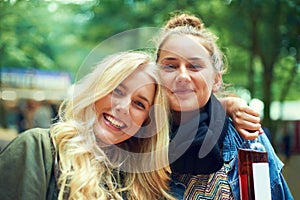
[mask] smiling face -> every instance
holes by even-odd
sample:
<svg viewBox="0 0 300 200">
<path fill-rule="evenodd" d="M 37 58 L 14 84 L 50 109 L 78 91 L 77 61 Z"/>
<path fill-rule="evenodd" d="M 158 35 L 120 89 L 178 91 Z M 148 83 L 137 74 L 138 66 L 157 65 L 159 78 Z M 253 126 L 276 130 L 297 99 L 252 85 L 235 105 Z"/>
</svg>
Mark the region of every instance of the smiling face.
<svg viewBox="0 0 300 200">
<path fill-rule="evenodd" d="M 116 144 L 124 141 L 135 135 L 149 115 L 149 110 L 153 104 L 155 92 L 155 87 L 154 80 L 145 72 L 141 70 L 138 70 L 125 79 L 122 83 L 109 94 L 95 103 L 95 108 L 98 118 L 98 122 L 95 131 L 96 138 L 105 144 Z"/>
<path fill-rule="evenodd" d="M 158 63 L 160 67 L 160 71 L 163 82 L 166 89 L 168 99 L 172 110 L 179 111 L 189 111 L 196 110 L 203 107 L 207 103 L 211 93 L 217 91 L 220 81 L 221 75 L 217 73 L 213 67 L 211 57 L 208 51 L 202 46 L 197 38 L 193 36 L 175 35 L 171 35 L 161 47 L 158 59 Z"/>
</svg>

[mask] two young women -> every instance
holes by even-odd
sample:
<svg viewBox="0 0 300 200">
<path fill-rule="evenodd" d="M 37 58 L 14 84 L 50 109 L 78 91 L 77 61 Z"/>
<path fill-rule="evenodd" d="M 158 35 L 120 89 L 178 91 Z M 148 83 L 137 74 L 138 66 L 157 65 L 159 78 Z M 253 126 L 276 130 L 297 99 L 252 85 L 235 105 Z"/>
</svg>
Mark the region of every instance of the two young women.
<svg viewBox="0 0 300 200">
<path fill-rule="evenodd" d="M 157 67 L 150 64 L 150 57 L 146 54 L 139 52 L 131 52 L 117 54 L 109 57 L 101 63 L 75 86 L 73 98 L 65 100 L 59 110 L 60 120 L 49 129 L 32 129 L 20 135 L 7 146 L 0 154 L 0 199 L 124 199 L 172 199 L 168 185 L 170 170 L 168 165 L 169 130 L 167 101 L 164 95 L 162 86 L 159 80 Z"/>
<path fill-rule="evenodd" d="M 213 168 L 212 174 L 223 169 L 227 161 L 234 163 L 238 145 L 235 140 L 243 141 L 232 126 L 231 120 L 226 118 L 225 113 L 212 93 L 217 91 L 221 78 L 221 74 L 217 69 L 221 70 L 222 62 L 215 53 L 216 48 L 210 52 L 205 48 L 216 47 L 200 43 L 199 38 L 193 38 L 198 43 L 193 43 L 172 34 L 162 40 L 157 53 L 157 60 L 163 80 L 163 88 L 158 77 L 158 69 L 150 64 L 149 56 L 140 52 L 131 52 L 116 54 L 102 61 L 95 70 L 80 81 L 75 87 L 73 98 L 65 100 L 59 111 L 60 120 L 49 129 L 34 129 L 22 134 L 7 146 L 0 154 L 0 199 L 173 199 L 169 191 L 169 182 L 170 176 L 169 160 L 174 171 L 171 187 L 171 194 L 177 197 L 188 198 L 189 188 L 177 187 L 182 184 L 186 186 L 191 182 L 183 182 L 181 174 L 200 174 L 208 168 Z M 242 122 L 236 124 L 242 129 L 258 129 L 256 117 L 250 117 L 246 114 L 241 118 Z M 171 109 L 171 133 L 170 154 L 168 154 L 169 144 L 169 128 L 167 100 L 163 94 L 165 88 Z M 237 102 L 226 109 L 236 114 L 242 106 Z M 230 189 L 227 184 L 226 188 L 232 193 L 236 191 L 237 187 Z M 189 157 L 191 151 L 193 158 L 197 161 L 195 165 Z M 226 153 L 231 146 L 231 154 Z M 205 138 L 212 140 L 207 144 Z M 186 180 L 191 180 L 189 176 Z"/>
</svg>

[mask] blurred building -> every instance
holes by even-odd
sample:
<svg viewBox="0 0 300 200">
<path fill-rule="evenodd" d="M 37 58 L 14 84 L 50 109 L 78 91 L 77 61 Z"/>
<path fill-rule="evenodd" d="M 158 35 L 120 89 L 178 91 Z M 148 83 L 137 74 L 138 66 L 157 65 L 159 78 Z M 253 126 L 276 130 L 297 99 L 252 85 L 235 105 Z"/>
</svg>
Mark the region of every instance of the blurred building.
<svg viewBox="0 0 300 200">
<path fill-rule="evenodd" d="M 35 69 L 14 68 L 10 68 L 3 67 L 1 70 L 1 99 L 4 100 L 29 99 L 33 99 L 38 101 L 45 100 L 61 100 L 66 97 L 66 93 L 71 85 L 71 77 L 69 73 L 63 72 L 45 70 Z"/>
<path fill-rule="evenodd" d="M 0 92 L 0 110 L 1 108 L 0 117 L 0 126 L 7 128 L 12 128 L 20 132 L 29 128 L 36 127 L 47 127 L 50 125 L 49 118 L 51 120 L 55 114 L 55 109 L 62 100 L 66 98 L 71 87 L 72 83 L 71 77 L 69 73 L 56 71 L 33 69 L 2 67 L 0 70 L 0 85 L 1 83 Z"/>
</svg>

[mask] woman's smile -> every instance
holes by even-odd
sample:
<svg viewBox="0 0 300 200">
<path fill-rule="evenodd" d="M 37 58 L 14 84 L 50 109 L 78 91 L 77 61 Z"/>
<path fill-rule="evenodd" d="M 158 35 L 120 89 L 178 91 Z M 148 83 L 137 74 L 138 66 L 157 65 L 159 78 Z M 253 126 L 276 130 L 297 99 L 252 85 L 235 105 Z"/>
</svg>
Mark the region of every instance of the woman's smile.
<svg viewBox="0 0 300 200">
<path fill-rule="evenodd" d="M 124 141 L 135 135 L 141 127 L 145 120 L 148 118 L 150 109 L 154 100 L 155 90 L 154 80 L 144 71 L 138 70 L 125 79 L 123 82 L 108 95 L 100 99 L 95 103 L 95 107 L 98 118 L 98 122 L 94 128 L 95 136 L 101 141 L 106 144 L 116 144 Z"/>
<path fill-rule="evenodd" d="M 115 130 L 119 130 L 127 128 L 127 125 L 122 121 L 111 115 L 107 113 L 103 113 L 103 116 L 105 124 Z"/>
<path fill-rule="evenodd" d="M 173 93 L 177 95 L 187 95 L 195 92 L 193 91 L 195 90 L 189 89 L 176 89 L 172 91 L 174 92 Z"/>
</svg>

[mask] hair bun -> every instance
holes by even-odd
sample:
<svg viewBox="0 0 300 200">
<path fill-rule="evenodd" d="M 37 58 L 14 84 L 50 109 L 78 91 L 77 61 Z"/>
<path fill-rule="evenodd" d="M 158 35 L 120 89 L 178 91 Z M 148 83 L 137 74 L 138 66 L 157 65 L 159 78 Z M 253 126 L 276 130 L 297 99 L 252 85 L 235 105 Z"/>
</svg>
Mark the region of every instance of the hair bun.
<svg viewBox="0 0 300 200">
<path fill-rule="evenodd" d="M 184 26 L 190 26 L 199 30 L 201 30 L 204 26 L 202 20 L 194 16 L 186 14 L 182 14 L 173 17 L 169 20 L 165 26 L 165 28 L 169 29 L 173 29 L 177 27 Z"/>
</svg>

